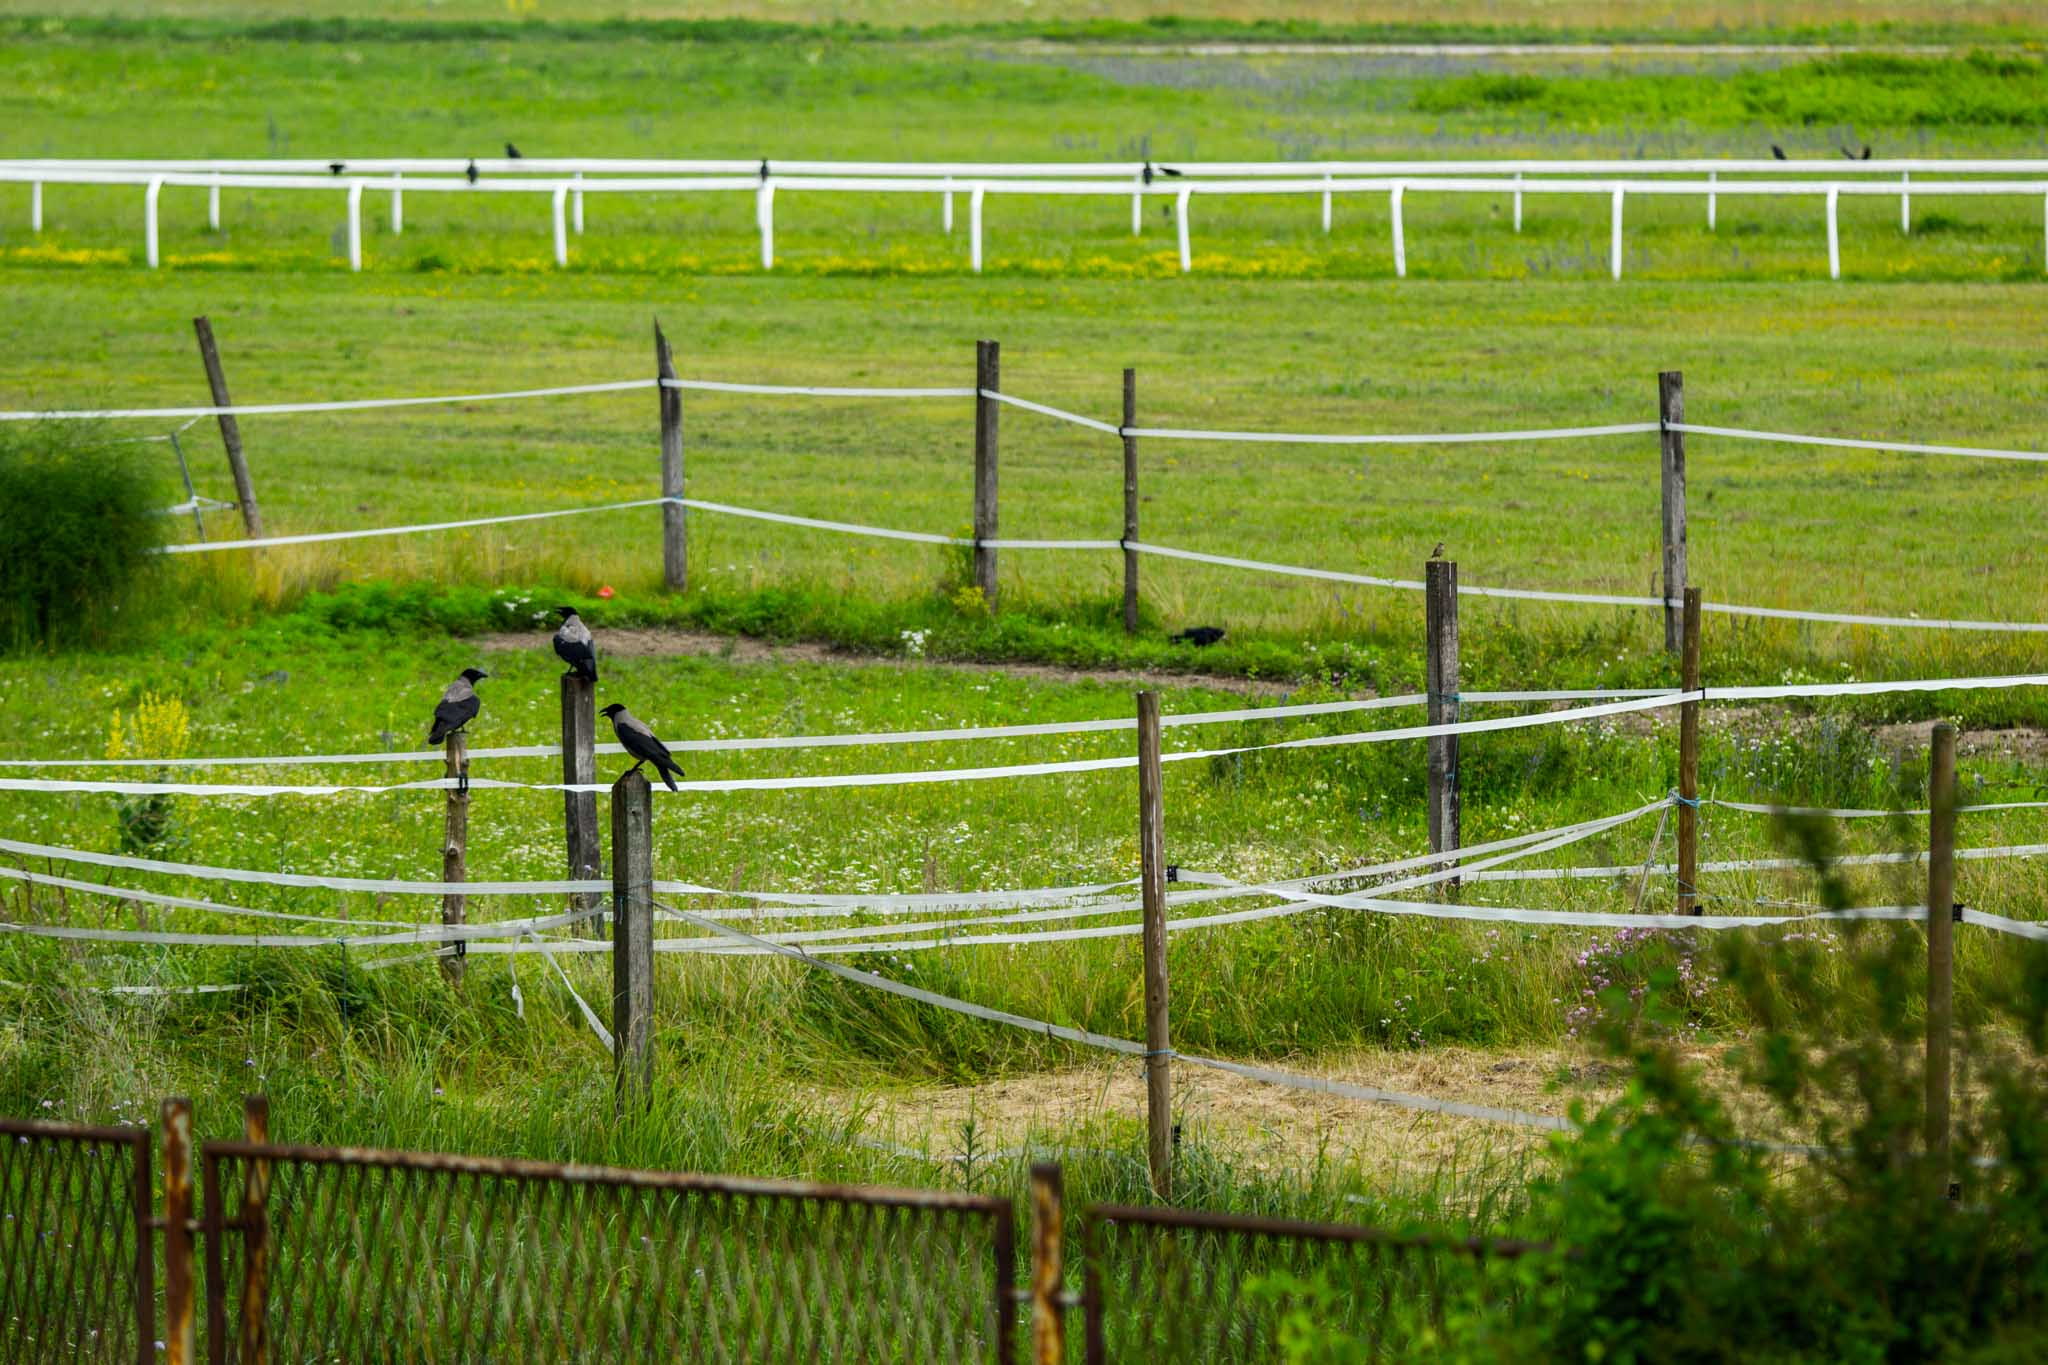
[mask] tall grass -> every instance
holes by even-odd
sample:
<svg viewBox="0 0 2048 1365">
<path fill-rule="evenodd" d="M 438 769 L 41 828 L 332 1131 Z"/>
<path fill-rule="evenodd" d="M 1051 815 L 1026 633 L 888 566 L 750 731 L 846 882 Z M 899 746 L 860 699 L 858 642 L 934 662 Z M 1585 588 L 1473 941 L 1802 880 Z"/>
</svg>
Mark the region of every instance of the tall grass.
<svg viewBox="0 0 2048 1365">
<path fill-rule="evenodd" d="M 103 642 L 126 624 L 154 552 L 164 539 L 164 518 L 157 514 L 159 490 L 134 445 L 112 445 L 92 426 L 54 424 L 0 424 L 0 647 Z"/>
</svg>

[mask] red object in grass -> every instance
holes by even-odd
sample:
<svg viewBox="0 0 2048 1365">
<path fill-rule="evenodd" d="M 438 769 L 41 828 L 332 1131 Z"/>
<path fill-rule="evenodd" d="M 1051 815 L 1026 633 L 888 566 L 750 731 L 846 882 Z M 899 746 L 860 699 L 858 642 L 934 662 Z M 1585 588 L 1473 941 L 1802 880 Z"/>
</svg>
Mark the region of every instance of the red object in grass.
<svg viewBox="0 0 2048 1365">
<path fill-rule="evenodd" d="M 604 585 L 599 588 L 596 595 L 600 598 L 608 600 L 614 596 L 614 589 L 608 585 Z"/>
</svg>

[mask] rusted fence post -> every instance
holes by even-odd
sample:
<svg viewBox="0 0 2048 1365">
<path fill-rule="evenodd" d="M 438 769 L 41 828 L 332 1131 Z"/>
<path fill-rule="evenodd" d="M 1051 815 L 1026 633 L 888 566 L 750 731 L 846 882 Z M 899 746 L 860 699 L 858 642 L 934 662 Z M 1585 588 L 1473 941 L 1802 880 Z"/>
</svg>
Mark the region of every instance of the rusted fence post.
<svg viewBox="0 0 2048 1365">
<path fill-rule="evenodd" d="M 1698 763 L 1700 702 L 1691 700 L 1681 703 L 1677 838 L 1677 913 L 1698 915 L 1702 911 L 1697 888 L 1698 866 L 1698 818 L 1699 814 Z M 1701 589 L 1688 585 L 1683 598 L 1681 686 L 1686 693 L 1695 693 L 1701 689 Z"/>
<path fill-rule="evenodd" d="M 1033 1365 L 1065 1365 L 1066 1355 L 1063 1286 L 1063 1180 L 1060 1166 L 1055 1163 L 1034 1163 L 1030 1170 L 1031 1244 L 1030 1290 L 1032 1354 Z"/>
<path fill-rule="evenodd" d="M 196 1365 L 195 1294 L 193 1255 L 193 1177 L 190 1100 L 170 1099 L 163 1102 L 160 1114 L 164 1170 L 163 1223 L 165 1266 L 165 1360 L 168 1365 Z"/>
<path fill-rule="evenodd" d="M 442 880 L 450 884 L 466 881 L 466 851 L 469 798 L 467 788 L 468 761 L 465 735 L 459 729 L 446 738 L 446 775 L 455 784 L 446 790 L 446 804 Z M 452 985 L 461 985 L 466 961 L 466 942 L 458 938 L 445 945 L 446 953 L 440 958 L 444 973 Z M 466 895 L 458 892 L 444 892 L 442 900 L 442 924 L 447 927 L 461 926 L 466 920 Z"/>
<path fill-rule="evenodd" d="M 1682 650 L 1681 596 L 1688 581 L 1687 554 L 1686 465 L 1684 433 L 1671 427 L 1684 422 L 1683 373 L 1672 371 L 1659 374 L 1659 416 L 1661 459 L 1662 590 L 1667 652 L 1676 653 Z"/>
<path fill-rule="evenodd" d="M 268 1365 L 270 1345 L 267 1323 L 268 1285 L 270 1265 L 270 1244 L 267 1199 L 271 1173 L 268 1159 L 251 1157 L 246 1165 L 240 1218 L 244 1237 L 244 1270 L 241 1300 L 238 1365 Z M 244 1097 L 245 1142 L 266 1145 L 270 1142 L 267 1096 L 256 1095 Z"/>
<path fill-rule="evenodd" d="M 1925 1142 L 1937 1190 L 1949 1189 L 1953 995 L 1954 843 L 1956 815 L 1956 729 L 1946 721 L 1934 727 L 1930 755 L 1929 797 L 1930 815 L 1926 933 L 1928 961 L 1925 1089 Z"/>
<path fill-rule="evenodd" d="M 1460 677 L 1456 562 L 1432 558 L 1425 567 L 1426 655 L 1425 691 L 1428 725 L 1456 724 L 1460 716 Z M 1450 733 L 1427 738 L 1428 828 L 1431 851 L 1439 854 L 1461 848 L 1461 805 L 1459 785 L 1459 736 Z M 1454 876 L 1439 884 L 1447 894 L 1456 894 L 1461 881 Z"/>
<path fill-rule="evenodd" d="M 265 532 L 252 481 L 243 451 L 237 420 L 232 413 L 222 412 L 217 419 L 247 536 L 253 539 L 265 537 Z M 213 406 L 223 408 L 232 406 L 209 317 L 201 316 L 193 320 L 196 336 L 209 383 Z"/>
<path fill-rule="evenodd" d="M 1173 1164 L 1169 1010 L 1165 891 L 1166 875 L 1164 846 L 1159 697 L 1155 691 L 1137 693 L 1139 752 L 1139 838 L 1141 862 L 1143 985 L 1145 1024 L 1148 1165 L 1155 1193 L 1163 1200 L 1171 1200 Z"/>
<path fill-rule="evenodd" d="M 562 768 L 564 785 L 587 785 L 595 783 L 595 683 L 570 672 L 560 679 Z M 568 875 L 573 880 L 593 880 L 603 875 L 596 793 L 592 791 L 566 791 L 564 795 L 566 848 Z M 603 931 L 602 895 L 598 892 L 575 892 L 568 899 L 572 913 L 596 912 L 595 931 Z"/>
<path fill-rule="evenodd" d="M 651 1027 L 653 966 L 652 925 L 651 792 L 647 778 L 635 769 L 618 778 L 611 793 L 613 908 L 612 1016 L 613 1020 L 616 1105 L 622 1111 L 628 1103 L 646 1104 L 651 1094 L 652 1070 Z"/>
<path fill-rule="evenodd" d="M 990 610 L 996 608 L 998 592 L 997 552 L 985 543 L 999 536 L 998 464 L 1000 403 L 987 395 L 1000 391 L 999 343 L 993 340 L 977 341 L 976 364 L 975 473 L 973 522 L 975 583 L 980 586 Z"/>
<path fill-rule="evenodd" d="M 1123 623 L 1127 633 L 1136 633 L 1139 625 L 1139 553 L 1133 547 L 1139 540 L 1139 503 L 1137 438 L 1129 432 L 1136 426 L 1136 370 L 1128 367 L 1123 370 L 1122 435 L 1124 483 L 1123 565 L 1124 569 L 1123 605 Z"/>
<path fill-rule="evenodd" d="M 681 499 L 685 492 L 681 391 L 660 382 L 676 379 L 670 347 L 657 320 L 655 330 L 660 428 L 662 496 L 666 499 Z M 686 508 L 672 500 L 662 505 L 664 587 L 679 592 L 687 587 L 687 547 Z"/>
</svg>

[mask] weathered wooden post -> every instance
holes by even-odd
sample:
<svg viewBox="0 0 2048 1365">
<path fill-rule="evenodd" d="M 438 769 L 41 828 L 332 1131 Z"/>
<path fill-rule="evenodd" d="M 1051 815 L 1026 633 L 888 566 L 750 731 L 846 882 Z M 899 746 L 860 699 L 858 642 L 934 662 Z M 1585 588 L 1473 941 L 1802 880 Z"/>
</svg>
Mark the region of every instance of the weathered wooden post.
<svg viewBox="0 0 2048 1365">
<path fill-rule="evenodd" d="M 566 673 L 560 679 L 562 769 L 564 786 L 587 786 L 595 783 L 595 683 L 575 673 Z M 602 877 L 602 858 L 595 791 L 564 791 L 565 829 L 568 876 L 576 881 Z M 603 931 L 602 897 L 600 892 L 575 892 L 568 899 L 571 913 L 597 912 L 595 930 Z"/>
<path fill-rule="evenodd" d="M 1925 1088 L 1925 1143 L 1936 1188 L 1945 1193 L 1949 1188 L 1953 997 L 1954 841 L 1956 816 L 1956 729 L 1947 722 L 1936 725 L 1932 734 L 1929 783 L 1930 818 L 1926 931 L 1928 962 Z"/>
<path fill-rule="evenodd" d="M 660 428 L 662 496 L 666 499 L 682 499 L 685 491 L 681 391 L 666 384 L 676 378 L 670 347 L 657 320 L 655 327 Z M 687 587 L 687 551 L 686 510 L 679 501 L 668 501 L 662 505 L 664 585 L 671 591 L 682 591 Z"/>
<path fill-rule="evenodd" d="M 267 1324 L 268 1288 L 271 1256 L 267 1198 L 271 1175 L 269 1159 L 252 1157 L 246 1164 L 240 1219 L 244 1237 L 244 1273 L 242 1286 L 238 1359 L 239 1365 L 269 1365 L 270 1343 Z M 267 1145 L 270 1141 L 267 1096 L 251 1095 L 244 1099 L 244 1141 L 252 1145 Z"/>
<path fill-rule="evenodd" d="M 645 1106 L 652 1093 L 651 1011 L 653 1001 L 651 807 L 651 790 L 646 777 L 634 768 L 613 784 L 611 797 L 613 906 L 612 1014 L 615 1058 L 615 1094 L 617 1107 L 623 1111 L 629 1103 Z"/>
<path fill-rule="evenodd" d="M 1458 630 L 1457 571 L 1456 562 L 1434 558 L 1425 565 L 1426 653 L 1425 689 L 1428 725 L 1456 724 L 1460 716 L 1460 676 Z M 1461 848 L 1461 807 L 1459 785 L 1459 736 L 1448 733 L 1427 738 L 1428 828 L 1431 852 L 1448 852 Z M 1454 876 L 1439 884 L 1449 893 L 1456 894 L 1461 881 Z"/>
<path fill-rule="evenodd" d="M 1143 988 L 1145 1008 L 1148 1162 L 1154 1192 L 1163 1200 L 1171 1200 L 1173 1160 L 1169 1023 L 1169 988 L 1166 933 L 1166 867 L 1164 847 L 1159 698 L 1155 691 L 1137 693 L 1139 752 L 1139 838 L 1141 865 Z"/>
<path fill-rule="evenodd" d="M 1677 914 L 1701 914 L 1697 885 L 1698 870 L 1698 759 L 1700 703 L 1693 699 L 1680 704 L 1680 756 L 1678 782 L 1677 861 Z M 1682 628 L 1681 687 L 1687 693 L 1697 693 L 1701 687 L 1701 589 L 1689 585 L 1684 591 Z"/>
<path fill-rule="evenodd" d="M 981 587 L 990 611 L 996 607 L 998 590 L 996 550 L 985 543 L 998 537 L 998 460 L 1000 405 L 991 395 L 1000 391 L 999 342 L 992 340 L 977 341 L 976 371 L 975 478 L 973 521 L 975 582 Z"/>
<path fill-rule="evenodd" d="M 446 775 L 453 784 L 446 791 L 442 881 L 452 884 L 466 882 L 466 850 L 469 797 L 467 787 L 468 763 L 466 737 L 459 729 L 446 738 Z M 457 937 L 448 946 L 449 950 L 440 960 L 444 973 L 452 985 L 461 985 L 466 961 L 466 941 Z M 442 900 L 442 923 L 448 927 L 462 926 L 466 920 L 466 895 L 458 892 L 444 892 Z"/>
<path fill-rule="evenodd" d="M 191 1123 L 191 1101 L 176 1097 L 162 1102 L 160 1120 L 164 1174 L 163 1215 L 165 1270 L 165 1344 L 167 1365 L 196 1365 L 195 1294 L 193 1254 L 193 1189 Z"/>
<path fill-rule="evenodd" d="M 1123 559 L 1124 563 L 1123 620 L 1126 633 L 1137 633 L 1139 622 L 1139 552 L 1132 547 L 1139 541 L 1139 508 L 1137 438 L 1130 433 L 1136 425 L 1136 370 L 1128 367 L 1123 370 L 1122 443 L 1123 447 L 1124 493 Z"/>
<path fill-rule="evenodd" d="M 262 519 L 242 446 L 237 420 L 231 412 L 221 412 L 217 419 L 247 535 L 251 539 L 265 537 Z M 213 406 L 220 408 L 233 407 L 225 379 L 209 318 L 201 315 L 193 320 L 199 347 L 210 388 Z"/>
<path fill-rule="evenodd" d="M 1063 1284 L 1063 1176 L 1057 1163 L 1034 1163 L 1030 1170 L 1031 1246 L 1030 1286 L 1032 1357 L 1034 1365 L 1065 1365 L 1066 1357 Z"/>
<path fill-rule="evenodd" d="M 1659 373 L 1661 472 L 1662 583 L 1667 652 L 1678 653 L 1682 648 L 1682 592 L 1687 583 L 1686 463 L 1684 433 L 1671 428 L 1685 421 L 1682 372 L 1672 371 Z"/>
</svg>

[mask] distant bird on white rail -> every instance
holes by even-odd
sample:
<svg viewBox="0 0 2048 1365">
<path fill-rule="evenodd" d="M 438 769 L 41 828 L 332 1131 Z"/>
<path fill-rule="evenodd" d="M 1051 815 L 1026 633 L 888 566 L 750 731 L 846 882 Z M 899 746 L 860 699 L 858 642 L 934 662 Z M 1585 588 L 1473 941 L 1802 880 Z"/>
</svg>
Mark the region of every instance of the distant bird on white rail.
<svg viewBox="0 0 2048 1365">
<path fill-rule="evenodd" d="M 684 775 L 667 748 L 646 724 L 634 717 L 623 704 L 613 703 L 602 708 L 602 713 L 609 718 L 618 741 L 628 754 L 636 760 L 631 771 L 637 772 L 643 764 L 652 763 L 668 789 L 673 792 L 678 790 L 675 777 Z"/>
<path fill-rule="evenodd" d="M 569 666 L 569 674 L 595 683 L 598 679 L 593 637 L 573 606 L 559 606 L 553 609 L 562 616 L 562 624 L 552 638 L 554 652 Z"/>
<path fill-rule="evenodd" d="M 480 702 L 472 684 L 486 678 L 488 674 L 474 668 L 467 668 L 446 688 L 434 712 L 434 719 L 427 741 L 429 745 L 438 745 L 465 728 L 480 712 Z"/>
</svg>

